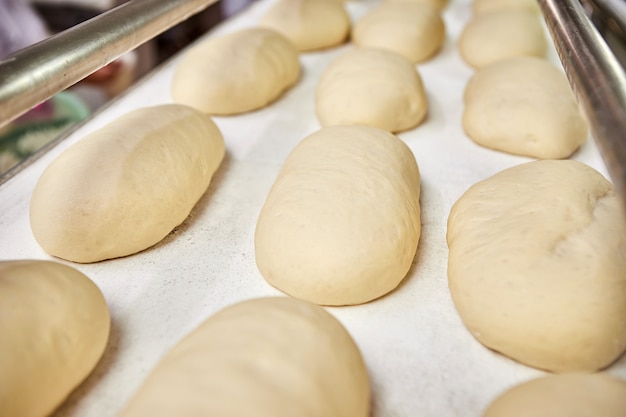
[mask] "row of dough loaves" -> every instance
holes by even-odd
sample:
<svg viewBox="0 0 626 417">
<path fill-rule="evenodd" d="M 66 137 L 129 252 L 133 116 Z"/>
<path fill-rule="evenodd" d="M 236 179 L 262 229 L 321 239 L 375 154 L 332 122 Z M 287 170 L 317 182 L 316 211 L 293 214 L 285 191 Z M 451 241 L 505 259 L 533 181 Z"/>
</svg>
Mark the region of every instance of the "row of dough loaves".
<svg viewBox="0 0 626 417">
<path fill-rule="evenodd" d="M 344 42 L 349 32 L 350 23 L 343 4 L 333 0 L 278 0 L 261 20 L 260 27 L 242 30 L 203 42 L 185 54 L 177 67 L 172 84 L 173 101 L 191 106 L 203 112 L 216 115 L 231 115 L 258 109 L 268 105 L 296 83 L 301 75 L 298 52 L 335 46 Z M 422 122 L 427 112 L 426 94 L 414 64 L 430 58 L 440 49 L 445 35 L 444 24 L 438 8 L 444 4 L 431 5 L 426 2 L 397 2 L 389 0 L 378 5 L 354 25 L 351 37 L 356 49 L 348 52 L 331 64 L 321 80 L 316 95 L 316 111 L 321 124 L 325 126 L 340 124 L 366 124 L 394 132 L 410 129 Z"/>
<path fill-rule="evenodd" d="M 335 0 L 277 0 L 259 21 L 260 26 L 272 29 L 280 33 L 290 40 L 301 51 L 316 50 L 336 46 L 344 42 L 349 34 L 355 45 L 377 47 L 397 52 L 414 62 L 424 61 L 433 56 L 440 47 L 445 35 L 444 24 L 440 15 L 441 11 L 447 4 L 447 0 L 387 0 L 376 6 L 368 13 L 356 22 L 350 33 L 351 22 L 343 4 Z"/>
<path fill-rule="evenodd" d="M 470 332 L 484 345 L 527 365 L 553 372 L 593 372 L 610 366 L 626 349 L 626 290 L 621 283 L 626 279 L 626 225 L 611 183 L 590 167 L 575 161 L 558 161 L 571 155 L 586 141 L 589 129 L 563 72 L 545 60 L 546 40 L 538 15 L 539 9 L 535 0 L 475 0 L 473 4 L 474 17 L 464 29 L 459 40 L 459 50 L 465 61 L 477 69 L 464 91 L 463 127 L 468 136 L 480 145 L 501 151 L 545 160 L 512 167 L 470 187 L 452 208 L 448 221 L 447 239 L 449 247 L 448 272 L 449 286 L 456 308 Z"/>
<path fill-rule="evenodd" d="M 192 413 L 226 413 L 233 416 L 290 416 L 294 413 L 343 417 L 369 416 L 371 384 L 361 354 L 346 330 L 326 312 L 315 305 L 289 298 L 266 298 L 246 301 L 226 308 L 209 318 L 174 347 L 153 370 L 122 412 L 122 417 L 185 415 Z M 0 348 L 0 416 L 44 417 L 50 414 L 93 369 L 104 352 L 110 325 L 109 313 L 103 295 L 88 278 L 71 267 L 48 261 L 2 261 L 0 265 L 0 317 L 10 318 L 0 321 L 0 329 L 6 337 Z M 621 417 L 626 406 L 626 382 L 601 374 L 571 374 L 539 378 L 514 387 L 497 398 L 485 411 L 484 417 L 539 416 Z M 308 340 L 298 349 L 292 348 L 294 340 Z M 233 353 L 232 345 L 243 347 Z"/>
<path fill-rule="evenodd" d="M 337 417 L 368 417 L 370 413 L 370 385 L 367 370 L 357 346 L 342 325 L 321 307 L 291 297 L 252 299 L 227 307 L 208 318 L 174 347 L 153 370 L 143 385 L 121 412 L 120 417 L 152 417 L 213 415 L 275 417 L 302 415 Z M 0 417 L 48 417 L 94 369 L 105 351 L 110 327 L 109 311 L 103 295 L 90 279 L 72 267 L 49 261 L 0 261 L 0 332 L 3 336 L 0 346 Z"/>
<path fill-rule="evenodd" d="M 477 71 L 467 85 L 464 96 L 463 128 L 468 136 L 479 145 L 508 153 L 542 159 L 555 159 L 568 158 L 587 140 L 588 127 L 563 71 L 545 60 L 547 43 L 536 0 L 475 0 L 473 4 L 474 17 L 465 27 L 460 37 L 458 45 L 462 58 Z"/>
<path fill-rule="evenodd" d="M 225 308 L 210 317 L 177 344 L 156 366 L 122 411 L 121 417 L 227 414 L 234 417 L 259 416 L 288 417 L 301 414 L 340 417 L 365 417 L 370 415 L 371 388 L 366 368 L 357 346 L 341 324 L 320 307 L 293 298 L 262 298 L 244 301 Z M 0 266 L 0 318 L 0 329 L 5 337 L 0 349 L 0 417 L 44 417 L 50 415 L 92 371 L 105 351 L 110 325 L 110 319 L 106 301 L 96 286 L 84 275 L 71 267 L 50 261 L 1 261 Z M 521 417 L 531 415 L 542 417 L 596 417 L 621 417 L 626 407 L 626 383 L 605 374 L 567 374 L 538 378 L 514 387 L 497 397 L 486 409 L 484 417 Z M 294 350 L 294 340 L 307 340 Z"/>
<path fill-rule="evenodd" d="M 39 180 L 31 198 L 30 211 L 31 228 L 38 243 L 51 255 L 77 262 L 95 262 L 136 253 L 157 243 L 185 219 L 208 185 L 224 155 L 224 139 L 207 114 L 231 114 L 254 110 L 269 104 L 297 82 L 301 74 L 298 50 L 290 40 L 276 31 L 264 28 L 253 28 L 210 39 L 194 47 L 184 55 L 177 68 L 172 84 L 172 98 L 185 105 L 169 105 L 142 109 L 124 116 L 67 150 L 49 166 Z M 330 64 L 321 78 L 316 93 L 316 112 L 322 125 L 363 124 L 377 127 L 393 132 L 412 128 L 423 121 L 427 112 L 426 94 L 420 77 L 411 61 L 394 51 L 363 46 L 349 51 Z M 281 16 L 289 22 L 296 12 L 309 19 L 308 9 L 345 14 L 343 3 L 327 0 L 277 1 L 267 16 Z M 407 16 L 402 7 L 426 7 L 443 34 L 443 24 L 436 8 L 428 4 L 396 3 L 389 0 L 372 11 L 373 22 L 379 13 Z M 320 30 L 320 21 L 316 21 L 306 39 L 315 38 L 315 29 Z M 156 172 L 167 173 L 159 183 L 149 180 Z M 393 19 L 381 17 L 383 28 L 393 24 Z M 166 155 L 154 149 L 171 149 Z"/>
</svg>

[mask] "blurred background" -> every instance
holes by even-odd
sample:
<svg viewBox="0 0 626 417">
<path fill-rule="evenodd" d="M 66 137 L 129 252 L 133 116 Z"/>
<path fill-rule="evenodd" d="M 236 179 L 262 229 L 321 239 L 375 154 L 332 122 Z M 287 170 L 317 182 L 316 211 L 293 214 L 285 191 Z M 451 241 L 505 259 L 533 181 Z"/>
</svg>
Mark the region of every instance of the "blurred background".
<svg viewBox="0 0 626 417">
<path fill-rule="evenodd" d="M 56 95 L 6 126 L 0 128 L 0 175 L 6 173 L 53 139 L 70 126 L 84 119 L 121 93 L 146 74 L 223 20 L 237 13 L 254 0 L 220 0 L 203 11 L 158 36 L 103 68 L 67 90 Z M 0 61 L 23 48 L 92 18 L 129 0 L 0 0 Z"/>
</svg>

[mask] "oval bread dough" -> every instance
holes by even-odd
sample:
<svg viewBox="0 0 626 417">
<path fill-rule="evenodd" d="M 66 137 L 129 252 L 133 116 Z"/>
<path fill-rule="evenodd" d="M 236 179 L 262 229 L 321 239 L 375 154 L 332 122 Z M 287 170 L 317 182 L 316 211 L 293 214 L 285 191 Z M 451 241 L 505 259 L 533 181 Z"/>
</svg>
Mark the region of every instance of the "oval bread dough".
<svg viewBox="0 0 626 417">
<path fill-rule="evenodd" d="M 479 14 L 502 10 L 512 9 L 519 10 L 524 10 L 539 14 L 541 11 L 537 0 L 474 0 L 472 6 L 474 14 Z"/>
<path fill-rule="evenodd" d="M 528 56 L 545 57 L 547 50 L 547 44 L 545 34 L 539 18 L 536 13 L 522 10 L 501 10 L 475 16 L 465 27 L 460 36 L 458 45 L 461 56 L 467 64 L 475 68 L 479 68 L 496 62 L 500 60 L 517 56 Z"/>
<path fill-rule="evenodd" d="M 210 317 L 169 352 L 156 367 L 119 417 L 190 417 L 194 416 L 265 417 L 320 416 L 337 417 L 369 417 L 370 388 L 366 367 L 356 345 L 342 325 L 322 308 L 300 300 L 285 297 L 252 299 L 228 307 Z"/>
<path fill-rule="evenodd" d="M 405 130 L 417 126 L 424 118 L 427 111 L 427 101 L 421 78 L 416 70 L 415 65 L 402 56 L 393 52 L 371 48 L 357 48 L 342 55 L 330 64 L 321 77 L 316 92 L 316 110 L 317 116 L 323 126 L 349 124 L 362 124 L 376 127 L 393 132 Z"/>
<path fill-rule="evenodd" d="M 457 309 L 466 326 L 477 339 L 488 347 L 527 365 L 554 372 L 590 372 L 609 366 L 626 348 L 626 222 L 611 184 L 595 170 L 577 161 L 558 160 L 531 162 L 507 169 L 471 187 L 454 205 L 449 216 L 447 238 L 449 249 L 448 277 L 451 294 Z"/>
<path fill-rule="evenodd" d="M 97 286 L 83 274 L 71 267 L 50 261 L 23 261 L 0 261 L 0 402 L 0 417 L 45 417 L 50 415 L 89 374 L 97 364 L 105 349 L 109 335 L 110 319 L 106 301 Z"/>
<path fill-rule="evenodd" d="M 323 305 L 349 305 L 363 303 L 379 297 L 394 289 L 407 274 L 414 258 L 420 234 L 420 177 L 415 159 L 411 151 L 400 139 L 388 132 L 372 127 L 355 125 L 328 127 L 314 133 L 302 141 L 287 158 L 270 192 L 258 218 L 255 237 L 256 262 L 260 272 L 269 283 L 287 294 Z"/>
<path fill-rule="evenodd" d="M 604 417 L 624 417 L 626 412 L 626 381 L 615 378 L 605 374 L 569 374 L 565 375 L 552 375 L 527 382 L 517 386 L 504 393 L 493 402 L 485 412 L 484 417 Z"/>
<path fill-rule="evenodd" d="M 358 46 L 379 48 L 396 52 L 415 63 L 424 61 L 432 57 L 440 49 L 445 37 L 445 28 L 444 23 L 437 9 L 427 4 L 408 2 L 384 2 L 374 8 L 356 23 L 352 30 L 352 42 Z"/>
<path fill-rule="evenodd" d="M 556 159 L 567 158 L 585 142 L 588 135 L 587 125 L 565 75 L 561 70 L 544 60 L 532 57 L 516 57 L 501 61 L 478 70 L 468 84 L 465 93 L 465 104 L 463 116 L 463 127 L 468 136 L 480 145 L 509 153 L 544 159 Z"/>
<path fill-rule="evenodd" d="M 261 19 L 261 26 L 270 28 L 280 33 L 286 37 L 301 51 L 317 50 L 338 45 L 345 41 L 350 31 L 350 19 L 343 3 L 336 0 L 278 0 Z"/>
<path fill-rule="evenodd" d="M 156 244 L 187 218 L 193 207 L 206 190 L 214 173 L 223 159 L 225 150 L 222 135 L 209 116 L 200 113 L 187 106 L 171 104 L 134 110 L 86 137 L 65 151 L 49 165 L 40 178 L 32 194 L 30 205 L 30 222 L 33 235 L 45 251 L 54 256 L 76 262 L 94 262 L 133 254 Z"/>
<path fill-rule="evenodd" d="M 439 10 L 443 10 L 448 4 L 450 0 L 385 0 L 388 2 L 409 2 L 424 3 L 429 4 Z"/>
<path fill-rule="evenodd" d="M 208 114 L 228 115 L 246 112 L 264 107 L 279 97 L 283 92 L 296 83 L 300 75 L 300 65 L 298 52 L 295 46 L 282 35 L 272 30 L 264 28 L 252 28 L 209 39 L 193 47 L 184 54 L 175 70 L 172 82 L 172 96 L 175 102 L 188 105 Z"/>
</svg>

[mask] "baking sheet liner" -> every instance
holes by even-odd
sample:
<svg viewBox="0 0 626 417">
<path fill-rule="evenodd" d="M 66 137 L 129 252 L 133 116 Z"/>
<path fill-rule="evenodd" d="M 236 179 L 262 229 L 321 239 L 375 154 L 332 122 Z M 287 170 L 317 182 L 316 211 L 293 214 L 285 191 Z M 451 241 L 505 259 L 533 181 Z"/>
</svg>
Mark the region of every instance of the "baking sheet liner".
<svg viewBox="0 0 626 417">
<path fill-rule="evenodd" d="M 331 60 L 353 46 L 349 44 L 324 51 L 302 54 L 303 76 L 297 85 L 269 107 L 243 115 L 214 118 L 226 139 L 227 155 L 206 193 L 186 221 L 156 246 L 133 256 L 92 264 L 70 264 L 94 280 L 107 298 L 112 316 L 112 330 L 106 353 L 92 374 L 55 413 L 54 417 L 115 417 L 152 368 L 169 349 L 207 317 L 229 304 L 253 297 L 282 295 L 263 280 L 254 263 L 253 234 L 258 213 L 285 157 L 301 139 L 320 128 L 314 114 L 314 91 L 320 75 Z M 418 67 L 428 95 L 429 109 L 427 121 L 416 129 L 399 134 L 414 152 L 422 175 L 422 234 L 413 267 L 397 291 L 365 305 L 327 309 L 346 326 L 363 353 L 373 384 L 373 417 L 455 416 L 478 416 L 501 391 L 543 373 L 519 364 L 481 346 L 463 326 L 450 298 L 446 277 L 447 249 L 445 238 L 447 216 L 453 203 L 469 186 L 501 170 L 531 160 L 481 148 L 466 137 L 461 126 L 463 88 L 474 71 L 463 63 L 456 48 L 458 35 L 471 16 L 470 0 L 452 0 L 444 13 L 447 39 L 439 55 Z M 139 107 L 171 102 L 170 83 L 179 54 L 15 177 L 0 187 L 0 259 L 52 259 L 36 243 L 29 228 L 28 203 L 35 184 L 45 167 L 67 147 L 121 115 Z M 255 25 L 273 0 L 261 0 L 206 35 L 211 37 Z M 606 168 L 592 139 L 572 157 L 590 165 L 607 176 Z M 354 22 L 379 1 L 363 0 L 346 4 Z M 626 379 L 626 358 L 621 358 L 607 372 Z M 553 49 L 548 59 L 559 62 Z"/>
</svg>

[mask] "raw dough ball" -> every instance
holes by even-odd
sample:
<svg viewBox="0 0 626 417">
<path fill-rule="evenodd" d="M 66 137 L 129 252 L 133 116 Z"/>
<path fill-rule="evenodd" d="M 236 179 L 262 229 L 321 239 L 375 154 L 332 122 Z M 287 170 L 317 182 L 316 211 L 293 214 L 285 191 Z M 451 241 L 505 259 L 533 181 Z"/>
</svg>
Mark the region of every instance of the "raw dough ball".
<svg viewBox="0 0 626 417">
<path fill-rule="evenodd" d="M 407 2 L 384 2 L 373 9 L 355 24 L 352 31 L 352 41 L 358 46 L 381 48 L 398 53 L 415 63 L 424 61 L 430 58 L 440 49 L 445 37 L 445 28 L 444 23 L 437 9 L 427 4 Z"/>
<path fill-rule="evenodd" d="M 35 187 L 30 204 L 30 224 L 35 238 L 45 251 L 54 256 L 76 262 L 93 262 L 133 254 L 156 244 L 187 218 L 193 207 L 206 190 L 224 155 L 224 142 L 221 134 L 209 116 L 200 113 L 187 106 L 171 104 L 136 110 L 125 115 L 85 138 L 65 151 L 47 167 Z"/>
<path fill-rule="evenodd" d="M 278 0 L 262 18 L 261 25 L 277 31 L 286 37 L 301 51 L 321 49 L 338 45 L 344 42 L 349 34 L 350 26 L 350 19 L 343 3 L 336 0 Z"/>
<path fill-rule="evenodd" d="M 626 413 L 626 382 L 604 374 L 569 374 L 567 375 L 553 375 L 529 381 L 513 388 L 496 399 L 485 412 L 484 417 L 624 417 Z"/>
<path fill-rule="evenodd" d="M 541 11 L 537 0 L 474 0 L 473 5 L 473 10 L 474 14 L 479 14 L 508 9 L 523 10 L 533 12 L 537 14 L 541 13 Z"/>
<path fill-rule="evenodd" d="M 400 139 L 388 132 L 369 126 L 335 126 L 322 129 L 306 138 L 288 156 L 259 216 L 255 237 L 256 262 L 260 272 L 270 284 L 290 295 L 324 305 L 348 305 L 364 303 L 388 293 L 398 285 L 408 272 L 414 258 L 420 234 L 420 177 L 415 159 L 411 151 Z"/>
<path fill-rule="evenodd" d="M 388 2 L 409 2 L 422 3 L 429 4 L 434 7 L 440 10 L 444 9 L 448 4 L 450 0 L 385 0 Z"/>
<path fill-rule="evenodd" d="M 459 44 L 459 50 L 466 63 L 475 68 L 479 68 L 503 59 L 518 56 L 529 56 L 544 57 L 548 49 L 543 27 L 537 14 L 522 10 L 501 10 L 476 16 L 468 23 L 460 35 Z"/>
<path fill-rule="evenodd" d="M 448 277 L 451 294 L 459 314 L 472 334 L 486 346 L 530 366 L 556 372 L 594 371 L 609 366 L 626 348 L 626 221 L 611 184 L 593 169 L 577 161 L 557 160 L 532 162 L 505 170 L 471 187 L 453 206 L 448 222 L 447 238 L 449 249 Z"/>
<path fill-rule="evenodd" d="M 152 372 L 120 417 L 190 417 L 194 416 L 267 417 L 318 416 L 333 417 L 369 417 L 370 390 L 367 370 L 357 347 L 343 326 L 322 308 L 306 302 L 285 297 L 248 300 L 226 308 L 209 318 L 171 350 Z"/>
<path fill-rule="evenodd" d="M 104 297 L 96 285 L 80 272 L 68 266 L 48 261 L 0 261 L 0 417 L 48 417 L 88 375 L 96 365 L 103 353 L 108 339 L 110 324 L 109 312 Z"/>
<path fill-rule="evenodd" d="M 188 105 L 208 114 L 227 115 L 246 112 L 264 107 L 276 99 L 299 79 L 300 65 L 298 51 L 288 39 L 273 30 L 261 28 L 254 28 L 240 31 L 219 37 L 211 38 L 193 47 L 184 54 L 176 69 L 172 82 L 172 96 L 175 102 Z"/>
<path fill-rule="evenodd" d="M 346 53 L 331 63 L 322 75 L 316 91 L 316 111 L 318 118 L 323 126 L 346 124 L 365 124 L 393 132 L 405 130 L 417 126 L 424 118 L 427 111 L 427 102 L 421 78 L 411 62 L 396 53 L 374 48 L 357 48 Z"/>
<path fill-rule="evenodd" d="M 545 60 L 531 57 L 516 57 L 501 61 L 478 70 L 468 84 L 465 93 L 465 105 L 463 117 L 463 126 L 467 135 L 480 145 L 505 152 L 545 159 L 554 159 L 567 158 L 584 143 L 588 135 L 587 125 L 564 73 Z"/>
</svg>

